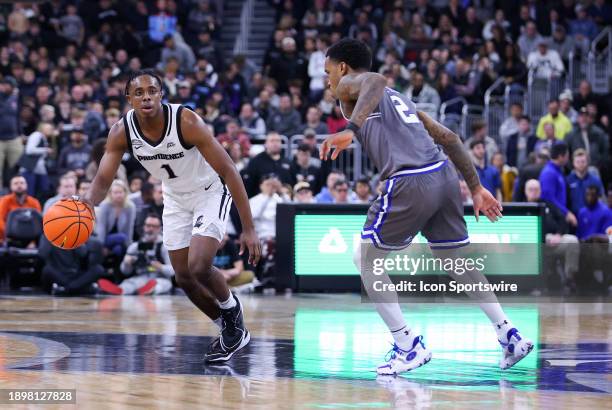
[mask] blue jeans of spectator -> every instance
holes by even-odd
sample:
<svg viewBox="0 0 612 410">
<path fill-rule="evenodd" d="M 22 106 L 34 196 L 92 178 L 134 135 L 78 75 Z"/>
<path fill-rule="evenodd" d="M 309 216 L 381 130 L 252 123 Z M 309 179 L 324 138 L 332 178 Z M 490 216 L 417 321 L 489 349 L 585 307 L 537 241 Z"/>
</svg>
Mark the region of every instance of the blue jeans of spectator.
<svg viewBox="0 0 612 410">
<path fill-rule="evenodd" d="M 26 180 L 28 187 L 28 195 L 36 197 L 46 193 L 49 189 L 49 179 L 47 174 L 37 174 L 31 171 L 26 170 L 22 174 Z"/>
<path fill-rule="evenodd" d="M 107 234 L 104 245 L 111 253 L 119 258 L 123 258 L 127 249 L 126 243 L 127 241 L 127 234 L 123 233 L 115 233 L 111 234 Z"/>
</svg>

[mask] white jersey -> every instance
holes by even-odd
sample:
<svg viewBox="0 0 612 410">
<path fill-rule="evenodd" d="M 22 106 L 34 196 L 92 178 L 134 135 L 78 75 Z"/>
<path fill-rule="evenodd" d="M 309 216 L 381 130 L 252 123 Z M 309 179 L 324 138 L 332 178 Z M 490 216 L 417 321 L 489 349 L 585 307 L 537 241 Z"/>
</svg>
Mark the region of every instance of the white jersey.
<svg viewBox="0 0 612 410">
<path fill-rule="evenodd" d="M 219 181 L 220 177 L 207 162 L 197 148 L 184 142 L 181 132 L 181 113 L 184 107 L 179 104 L 162 104 L 165 119 L 163 133 L 157 144 L 144 136 L 137 119 L 132 108 L 124 117 L 123 120 L 130 152 L 150 174 L 161 180 L 164 191 L 175 193 L 185 193 L 208 187 L 215 182 Z"/>
</svg>

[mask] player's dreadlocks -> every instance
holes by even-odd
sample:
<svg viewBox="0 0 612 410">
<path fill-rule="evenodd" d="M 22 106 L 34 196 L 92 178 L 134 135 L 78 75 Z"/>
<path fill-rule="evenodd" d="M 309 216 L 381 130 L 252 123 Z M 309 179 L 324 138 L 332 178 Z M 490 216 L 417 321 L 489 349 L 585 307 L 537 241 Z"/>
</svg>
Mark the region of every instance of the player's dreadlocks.
<svg viewBox="0 0 612 410">
<path fill-rule="evenodd" d="M 143 70 L 139 70 L 132 73 L 131 74 L 125 86 L 125 96 L 129 95 L 129 88 L 132 81 L 139 77 L 148 75 L 156 79 L 161 91 L 163 88 L 163 84 L 162 80 L 158 74 L 154 70 L 150 69 L 145 69 Z"/>
</svg>

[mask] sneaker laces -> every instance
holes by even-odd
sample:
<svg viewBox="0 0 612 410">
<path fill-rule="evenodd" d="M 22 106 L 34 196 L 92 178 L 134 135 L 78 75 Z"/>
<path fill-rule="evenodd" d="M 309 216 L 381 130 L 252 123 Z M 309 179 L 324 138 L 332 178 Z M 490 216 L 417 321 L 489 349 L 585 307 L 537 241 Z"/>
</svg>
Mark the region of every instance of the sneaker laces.
<svg viewBox="0 0 612 410">
<path fill-rule="evenodd" d="M 398 353 L 400 353 L 401 349 L 394 343 L 393 345 L 392 343 L 392 347 L 386 354 L 384 359 L 386 363 L 387 362 L 396 358 Z"/>
</svg>

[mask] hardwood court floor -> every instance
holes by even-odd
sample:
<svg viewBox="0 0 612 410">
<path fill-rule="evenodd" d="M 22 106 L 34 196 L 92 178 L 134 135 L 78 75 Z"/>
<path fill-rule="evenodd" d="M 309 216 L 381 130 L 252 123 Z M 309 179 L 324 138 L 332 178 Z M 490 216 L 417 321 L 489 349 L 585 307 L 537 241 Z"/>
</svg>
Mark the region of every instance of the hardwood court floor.
<svg viewBox="0 0 612 410">
<path fill-rule="evenodd" d="M 485 316 L 475 306 L 421 304 L 403 305 L 410 326 L 424 334 L 426 342 L 433 352 L 432 362 L 404 377 L 376 379 L 373 369 L 383 358 L 389 346 L 385 327 L 370 305 L 361 304 L 357 295 L 324 295 L 309 294 L 288 296 L 242 296 L 247 324 L 252 334 L 252 343 L 243 354 L 235 356 L 227 366 L 205 366 L 201 356 L 217 330 L 182 296 L 103 298 L 104 299 L 0 296 L 0 389 L 76 389 L 77 405 L 64 408 L 134 408 L 185 409 L 189 408 L 266 409 L 377 409 L 381 408 L 502 409 L 593 409 L 612 408 L 612 303 L 554 304 L 549 303 L 506 305 L 506 310 L 521 332 L 537 341 L 537 349 L 513 369 L 503 372 L 498 369 L 499 349 L 492 329 Z M 45 409 L 61 407 L 46 404 Z"/>
</svg>

